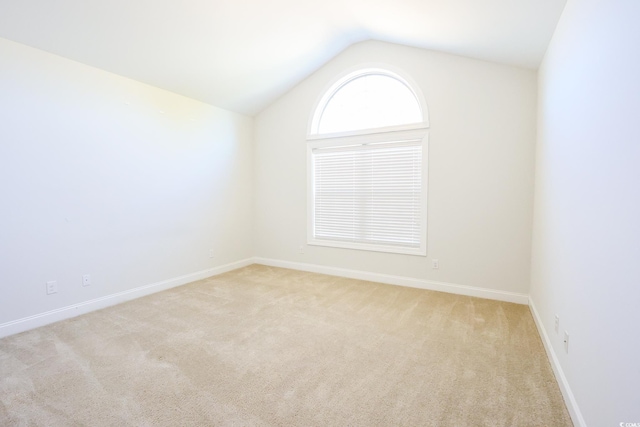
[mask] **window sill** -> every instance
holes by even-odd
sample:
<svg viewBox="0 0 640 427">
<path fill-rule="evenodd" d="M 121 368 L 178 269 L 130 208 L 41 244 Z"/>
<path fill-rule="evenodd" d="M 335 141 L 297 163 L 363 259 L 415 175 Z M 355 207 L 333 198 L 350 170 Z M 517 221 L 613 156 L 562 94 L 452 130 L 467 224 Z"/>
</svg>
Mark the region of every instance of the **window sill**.
<svg viewBox="0 0 640 427">
<path fill-rule="evenodd" d="M 308 245 L 346 249 L 370 251 L 387 253 L 420 256 L 425 256 L 426 258 L 427 252 L 426 247 L 422 248 L 407 248 L 403 247 L 367 244 L 350 242 L 334 241 L 327 240 L 309 239 L 307 242 Z"/>
</svg>

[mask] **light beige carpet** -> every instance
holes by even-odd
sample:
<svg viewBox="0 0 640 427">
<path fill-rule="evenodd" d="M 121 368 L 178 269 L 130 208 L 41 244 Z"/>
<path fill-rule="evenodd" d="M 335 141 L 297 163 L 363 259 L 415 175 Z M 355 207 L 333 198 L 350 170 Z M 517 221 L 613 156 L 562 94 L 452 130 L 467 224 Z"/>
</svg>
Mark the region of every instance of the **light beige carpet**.
<svg viewBox="0 0 640 427">
<path fill-rule="evenodd" d="M 571 422 L 527 306 L 255 265 L 0 340 L 0 425 L 5 426 L 232 426 L 571 426 Z"/>
</svg>

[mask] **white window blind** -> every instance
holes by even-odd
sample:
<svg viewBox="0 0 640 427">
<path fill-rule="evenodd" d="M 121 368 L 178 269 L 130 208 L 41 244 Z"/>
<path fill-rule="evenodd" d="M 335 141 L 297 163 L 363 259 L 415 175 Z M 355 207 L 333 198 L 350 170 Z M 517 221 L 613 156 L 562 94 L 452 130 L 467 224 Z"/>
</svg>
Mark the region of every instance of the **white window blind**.
<svg viewBox="0 0 640 427">
<path fill-rule="evenodd" d="M 424 215 L 422 199 L 422 140 L 376 143 L 313 149 L 311 153 L 313 169 L 313 239 L 320 241 L 331 241 L 390 246 L 399 248 L 418 249 L 426 236 L 421 235 L 421 219 Z"/>
</svg>

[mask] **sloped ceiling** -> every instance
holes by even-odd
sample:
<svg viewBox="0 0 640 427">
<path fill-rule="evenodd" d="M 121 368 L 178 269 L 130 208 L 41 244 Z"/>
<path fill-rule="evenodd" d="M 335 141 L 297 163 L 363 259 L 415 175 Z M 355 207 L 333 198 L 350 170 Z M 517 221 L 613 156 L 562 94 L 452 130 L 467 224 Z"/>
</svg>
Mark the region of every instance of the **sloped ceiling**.
<svg viewBox="0 0 640 427">
<path fill-rule="evenodd" d="M 301 80 L 348 46 L 356 42 L 372 39 L 437 50 L 497 62 L 531 68 L 538 67 L 564 6 L 564 0 L 62 0 L 0 0 L 0 37 L 12 40 L 243 114 L 252 115 L 260 111 Z"/>
</svg>

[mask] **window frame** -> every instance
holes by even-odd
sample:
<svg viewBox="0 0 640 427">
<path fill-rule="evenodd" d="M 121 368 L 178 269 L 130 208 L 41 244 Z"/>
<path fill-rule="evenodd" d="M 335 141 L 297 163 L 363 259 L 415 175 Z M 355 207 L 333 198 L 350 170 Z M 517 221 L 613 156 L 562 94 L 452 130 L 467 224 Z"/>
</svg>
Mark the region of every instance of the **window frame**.
<svg viewBox="0 0 640 427">
<path fill-rule="evenodd" d="M 374 66 L 359 66 L 344 73 L 326 88 L 317 101 L 308 127 L 307 140 L 307 245 L 329 247 L 421 256 L 427 256 L 427 204 L 428 182 L 428 146 L 429 128 L 427 107 L 421 92 L 413 81 L 403 73 L 390 67 Z M 315 179 L 313 155 L 313 150 L 319 148 L 336 147 L 408 141 L 421 141 L 422 147 L 422 157 L 420 207 L 421 211 L 420 222 L 420 246 L 416 248 L 377 244 L 318 239 L 314 238 L 315 218 L 315 198 L 314 187 Z M 423 121 L 418 123 L 324 134 L 317 134 L 319 123 L 325 108 L 336 92 L 351 81 L 368 74 L 379 74 L 388 76 L 399 81 L 409 88 L 416 98 L 421 109 Z"/>
<path fill-rule="evenodd" d="M 310 118 L 307 129 L 307 139 L 321 138 L 373 133 L 397 130 L 402 130 L 410 128 L 429 128 L 429 119 L 428 108 L 425 99 L 416 82 L 409 76 L 401 70 L 385 64 L 363 64 L 349 69 L 345 71 L 324 88 L 314 105 L 313 113 Z M 409 124 L 342 132 L 321 134 L 318 133 L 319 123 L 326 107 L 336 92 L 353 80 L 371 74 L 384 75 L 394 79 L 405 85 L 415 96 L 422 113 L 423 121 L 420 123 L 413 123 Z"/>
</svg>

